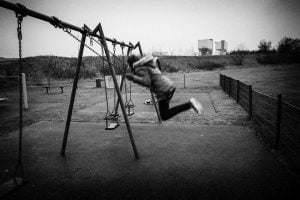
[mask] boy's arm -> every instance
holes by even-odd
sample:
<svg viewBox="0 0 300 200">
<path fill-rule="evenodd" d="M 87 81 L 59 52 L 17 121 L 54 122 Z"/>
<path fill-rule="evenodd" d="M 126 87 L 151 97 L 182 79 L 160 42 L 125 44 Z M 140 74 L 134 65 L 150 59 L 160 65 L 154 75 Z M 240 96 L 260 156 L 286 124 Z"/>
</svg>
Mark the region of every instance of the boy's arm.
<svg viewBox="0 0 300 200">
<path fill-rule="evenodd" d="M 126 74 L 126 78 L 131 81 L 133 81 L 133 82 L 146 87 L 150 87 L 151 83 L 151 81 L 149 77 L 142 77 L 132 74 Z"/>
</svg>

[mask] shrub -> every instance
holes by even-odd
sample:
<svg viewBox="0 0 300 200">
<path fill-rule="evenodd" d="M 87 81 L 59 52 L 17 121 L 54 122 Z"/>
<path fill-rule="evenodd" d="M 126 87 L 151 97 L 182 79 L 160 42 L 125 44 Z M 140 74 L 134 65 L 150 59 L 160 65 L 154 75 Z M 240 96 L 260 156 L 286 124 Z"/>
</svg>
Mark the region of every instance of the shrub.
<svg viewBox="0 0 300 200">
<path fill-rule="evenodd" d="M 281 39 L 278 45 L 278 51 L 279 53 L 290 54 L 298 54 L 299 56 L 300 52 L 300 39 L 294 39 L 286 37 L 282 38 L 284 39 Z"/>
<path fill-rule="evenodd" d="M 165 65 L 161 65 L 163 66 L 162 69 L 163 72 L 172 73 L 178 72 L 179 71 L 176 67 L 171 65 L 172 64 L 163 64 Z"/>
<path fill-rule="evenodd" d="M 267 53 L 271 50 L 272 44 L 271 46 L 271 41 L 261 40 L 258 46 L 259 52 L 262 53 Z"/>
<path fill-rule="evenodd" d="M 201 70 L 210 70 L 223 69 L 225 68 L 225 66 L 221 64 L 209 61 L 205 61 L 195 67 L 196 69 Z"/>
<path fill-rule="evenodd" d="M 239 66 L 243 64 L 243 59 L 244 61 L 245 55 L 243 54 L 239 54 L 241 55 L 237 55 L 231 56 L 231 57 L 234 63 L 234 65 L 235 65 Z"/>
<path fill-rule="evenodd" d="M 286 54 L 267 54 L 263 56 L 255 59 L 261 64 L 284 64 L 299 63 L 300 61 L 300 57 L 296 55 Z"/>
</svg>

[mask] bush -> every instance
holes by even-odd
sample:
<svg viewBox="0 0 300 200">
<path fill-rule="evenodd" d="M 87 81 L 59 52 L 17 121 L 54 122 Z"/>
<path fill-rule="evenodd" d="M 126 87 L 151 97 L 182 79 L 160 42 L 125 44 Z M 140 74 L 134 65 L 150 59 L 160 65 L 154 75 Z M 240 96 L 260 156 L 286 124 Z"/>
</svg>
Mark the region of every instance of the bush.
<svg viewBox="0 0 300 200">
<path fill-rule="evenodd" d="M 173 73 L 180 71 L 178 69 L 174 67 L 170 67 L 168 72 Z"/>
<path fill-rule="evenodd" d="M 300 54 L 300 39 L 294 39 L 286 37 L 282 38 L 284 39 L 281 39 L 278 45 L 278 53 L 289 54 Z"/>
<path fill-rule="evenodd" d="M 224 65 L 217 63 L 209 61 L 205 61 L 195 67 L 196 69 L 201 70 L 208 70 L 210 71 L 218 69 L 224 69 L 225 67 Z"/>
<path fill-rule="evenodd" d="M 234 61 L 234 65 L 235 65 L 239 66 L 243 64 L 243 61 L 245 57 L 245 55 L 241 54 L 239 55 L 235 55 L 231 56 L 232 60 Z"/>
<path fill-rule="evenodd" d="M 272 46 L 271 41 L 261 40 L 258 46 L 259 52 L 262 53 L 268 53 L 270 51 Z"/>
<path fill-rule="evenodd" d="M 162 71 L 165 72 L 170 73 L 174 73 L 179 71 L 176 67 L 168 64 L 164 64 L 162 67 Z"/>
<path fill-rule="evenodd" d="M 299 63 L 300 61 L 300 57 L 296 55 L 286 54 L 267 54 L 263 56 L 255 59 L 261 64 L 284 64 Z"/>
</svg>

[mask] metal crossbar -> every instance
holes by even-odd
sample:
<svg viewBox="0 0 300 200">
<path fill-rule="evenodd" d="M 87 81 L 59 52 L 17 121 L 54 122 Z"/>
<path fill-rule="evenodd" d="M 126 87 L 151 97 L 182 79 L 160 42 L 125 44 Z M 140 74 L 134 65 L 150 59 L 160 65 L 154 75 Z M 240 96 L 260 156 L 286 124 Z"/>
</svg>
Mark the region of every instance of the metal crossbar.
<svg viewBox="0 0 300 200">
<path fill-rule="evenodd" d="M 2 7 L 16 12 L 23 16 L 29 16 L 48 22 L 54 26 L 55 27 L 62 28 L 66 28 L 79 32 L 83 34 L 84 32 L 87 36 L 91 36 L 96 37 L 101 40 L 104 39 L 110 42 L 114 42 L 117 44 L 123 45 L 128 47 L 132 47 L 132 45 L 112 39 L 107 37 L 103 38 L 101 38 L 99 34 L 98 34 L 94 31 L 90 30 L 87 26 L 82 27 L 82 28 L 63 21 L 54 16 L 51 17 L 35 11 L 27 8 L 24 5 L 11 3 L 7 1 L 1 0 L 0 3 L 0 7 Z M 132 48 L 137 48 L 139 43 L 138 43 Z"/>
</svg>

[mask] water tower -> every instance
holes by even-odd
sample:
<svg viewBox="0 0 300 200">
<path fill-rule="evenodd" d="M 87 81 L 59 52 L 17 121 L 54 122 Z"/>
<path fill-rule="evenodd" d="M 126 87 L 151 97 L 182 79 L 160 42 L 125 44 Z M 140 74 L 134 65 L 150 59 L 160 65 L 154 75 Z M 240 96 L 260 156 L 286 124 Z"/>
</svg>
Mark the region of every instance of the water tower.
<svg viewBox="0 0 300 200">
<path fill-rule="evenodd" d="M 201 40 L 198 40 L 198 46 L 199 54 L 202 55 L 212 55 L 213 49 L 213 39 L 205 39 Z"/>
<path fill-rule="evenodd" d="M 217 56 L 218 55 L 226 55 L 226 54 L 228 47 L 228 42 L 224 41 L 226 40 L 222 40 L 219 42 L 215 42 L 215 47 Z"/>
</svg>

